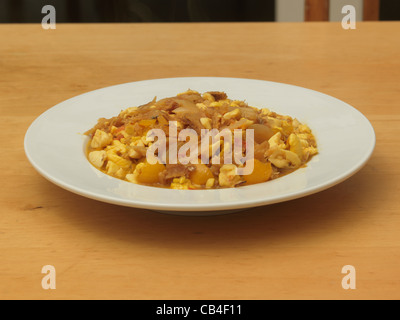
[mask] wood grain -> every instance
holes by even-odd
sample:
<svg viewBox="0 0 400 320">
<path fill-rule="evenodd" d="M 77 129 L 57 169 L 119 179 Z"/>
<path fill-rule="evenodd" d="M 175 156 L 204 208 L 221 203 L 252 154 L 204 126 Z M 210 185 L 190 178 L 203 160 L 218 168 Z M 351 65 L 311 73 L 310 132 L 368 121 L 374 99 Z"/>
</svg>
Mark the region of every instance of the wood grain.
<svg viewBox="0 0 400 320">
<path fill-rule="evenodd" d="M 400 89 L 400 44 L 397 40 L 400 29 L 399 22 L 359 22 L 356 30 L 342 30 L 340 23 L 316 22 L 310 23 L 124 24 L 58 24 L 56 30 L 42 30 L 40 25 L 0 25 L 0 108 L 2 120 L 1 143 L 3 155 L 0 190 L 0 299 L 396 299 L 400 299 L 400 180 L 399 153 L 400 147 Z M 31 122 L 43 112 L 59 102 L 88 91 L 112 85 L 139 80 L 182 76 L 219 76 L 263 79 L 302 86 L 334 96 L 354 106 L 370 120 L 376 132 L 377 142 L 373 156 L 362 170 L 346 181 L 328 190 L 296 200 L 248 210 L 235 214 L 202 218 L 167 215 L 145 210 L 120 207 L 84 198 L 57 187 L 40 176 L 32 167 L 24 155 L 23 144 L 24 135 Z M 345 291 L 341 286 L 343 265 L 353 265 L 357 272 L 357 289 Z M 42 267 L 49 264 L 56 267 L 56 290 L 41 289 Z"/>
</svg>

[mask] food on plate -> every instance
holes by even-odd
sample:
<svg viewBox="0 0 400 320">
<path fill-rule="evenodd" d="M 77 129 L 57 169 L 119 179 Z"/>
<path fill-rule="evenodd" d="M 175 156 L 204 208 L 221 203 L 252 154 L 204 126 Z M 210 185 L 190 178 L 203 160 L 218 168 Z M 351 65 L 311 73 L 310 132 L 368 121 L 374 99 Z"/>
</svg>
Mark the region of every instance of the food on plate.
<svg viewBox="0 0 400 320">
<path fill-rule="evenodd" d="M 291 172 L 305 165 L 318 151 L 315 137 L 308 126 L 289 116 L 278 114 L 266 108 L 259 109 L 249 105 L 244 101 L 229 99 L 225 92 L 213 91 L 202 93 L 189 90 L 175 96 L 152 101 L 139 107 L 130 107 L 120 112 L 118 116 L 109 119 L 101 118 L 95 126 L 86 132 L 90 138 L 87 148 L 87 157 L 92 165 L 110 176 L 138 184 L 176 189 L 212 189 L 237 187 L 260 183 L 275 179 Z"/>
</svg>

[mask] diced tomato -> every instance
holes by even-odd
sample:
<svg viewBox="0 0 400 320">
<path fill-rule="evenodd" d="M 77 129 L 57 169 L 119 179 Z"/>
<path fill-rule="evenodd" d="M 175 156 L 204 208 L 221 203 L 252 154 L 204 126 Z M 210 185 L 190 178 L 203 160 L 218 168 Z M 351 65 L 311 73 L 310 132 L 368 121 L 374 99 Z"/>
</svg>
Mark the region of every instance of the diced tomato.
<svg viewBox="0 0 400 320">
<path fill-rule="evenodd" d="M 123 126 L 118 127 L 116 131 L 117 132 L 119 132 L 125 129 L 125 125 L 121 125 Z"/>
<path fill-rule="evenodd" d="M 120 134 L 118 135 L 113 139 L 116 140 L 120 140 L 125 137 L 121 134 Z"/>
</svg>

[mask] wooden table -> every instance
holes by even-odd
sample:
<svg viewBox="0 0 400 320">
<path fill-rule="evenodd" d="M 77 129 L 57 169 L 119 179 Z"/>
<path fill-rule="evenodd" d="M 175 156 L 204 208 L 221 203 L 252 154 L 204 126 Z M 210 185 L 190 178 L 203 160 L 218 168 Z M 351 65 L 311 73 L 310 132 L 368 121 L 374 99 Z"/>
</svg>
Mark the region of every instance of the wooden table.
<svg viewBox="0 0 400 320">
<path fill-rule="evenodd" d="M 0 299 L 400 299 L 400 142 L 400 59 L 400 22 L 358 22 L 356 30 L 342 30 L 340 23 L 315 23 L 119 24 L 58 24 L 56 30 L 43 30 L 40 25 L 0 25 L 0 87 L 2 166 L 1 177 L 0 254 Z M 373 156 L 365 167 L 350 179 L 328 190 L 297 200 L 251 209 L 235 214 L 203 218 L 168 215 L 102 203 L 73 194 L 50 183 L 37 173 L 26 159 L 23 148 L 23 137 L 30 123 L 43 112 L 59 102 L 82 93 L 107 86 L 138 80 L 182 76 L 219 76 L 263 79 L 307 87 L 336 97 L 356 107 L 370 120 L 376 131 L 377 143 Z M 356 289 L 342 289 L 342 268 L 345 264 L 354 266 L 356 273 Z M 50 264 L 56 269 L 56 289 L 42 289 L 42 268 Z"/>
</svg>

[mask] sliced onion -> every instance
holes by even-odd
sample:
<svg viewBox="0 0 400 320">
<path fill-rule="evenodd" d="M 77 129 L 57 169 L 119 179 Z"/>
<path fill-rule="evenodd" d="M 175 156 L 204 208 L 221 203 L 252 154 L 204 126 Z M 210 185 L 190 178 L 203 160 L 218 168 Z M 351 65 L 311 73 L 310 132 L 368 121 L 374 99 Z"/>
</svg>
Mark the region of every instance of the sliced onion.
<svg viewBox="0 0 400 320">
<path fill-rule="evenodd" d="M 249 126 L 248 129 L 253 129 L 254 131 L 254 138 L 255 142 L 260 144 L 265 141 L 267 141 L 274 135 L 274 131 L 269 127 L 265 125 L 259 124 L 253 124 Z"/>
<path fill-rule="evenodd" d="M 250 120 L 254 121 L 256 120 L 258 116 L 256 111 L 251 108 L 247 107 L 242 107 L 240 108 L 241 114 L 241 116 Z"/>
<path fill-rule="evenodd" d="M 195 112 L 199 113 L 199 110 L 193 102 L 188 100 L 174 98 L 173 100 L 180 105 L 179 106 L 179 107 L 173 110 L 174 113 L 179 113 L 186 112 L 191 113 Z"/>
</svg>

